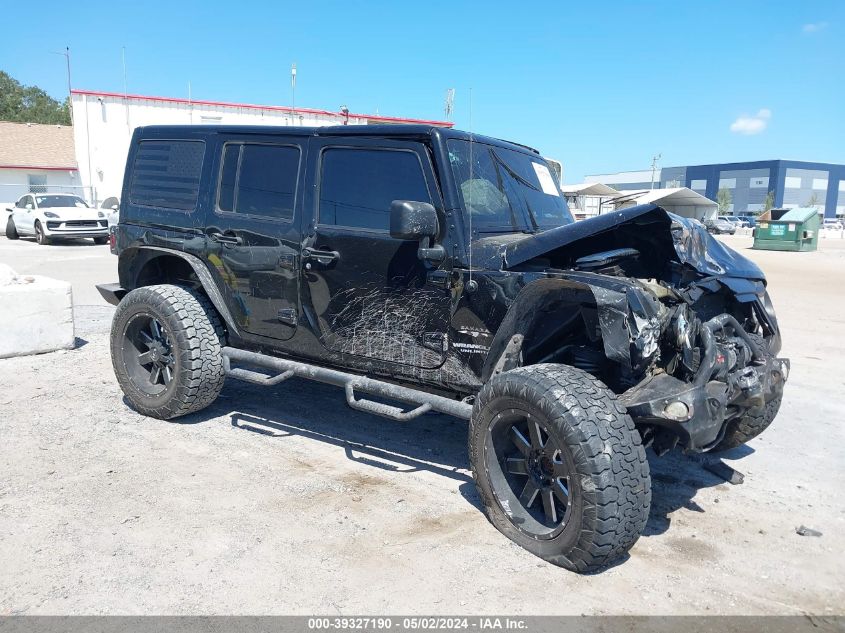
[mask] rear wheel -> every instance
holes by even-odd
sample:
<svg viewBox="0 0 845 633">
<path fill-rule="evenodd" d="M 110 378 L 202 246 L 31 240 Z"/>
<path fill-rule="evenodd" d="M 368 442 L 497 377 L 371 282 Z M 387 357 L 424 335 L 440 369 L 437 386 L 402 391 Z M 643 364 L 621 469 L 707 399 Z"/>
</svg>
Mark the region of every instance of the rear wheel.
<svg viewBox="0 0 845 633">
<path fill-rule="evenodd" d="M 15 225 L 11 216 L 8 217 L 5 234 L 8 240 L 17 240 L 19 237 Z"/>
<path fill-rule="evenodd" d="M 650 476 L 645 451 L 631 418 L 617 402 L 614 394 L 592 375 L 570 366 L 544 364 L 513 370 L 492 378 L 479 393 L 470 427 L 469 448 L 474 477 L 487 514 L 494 527 L 526 549 L 552 563 L 579 572 L 599 570 L 625 554 L 633 546 L 645 526 L 650 507 Z"/>
<path fill-rule="evenodd" d="M 43 228 L 40 221 L 36 220 L 34 228 L 35 232 L 36 242 L 40 245 L 48 245 L 50 242 L 50 238 L 45 235 Z"/>
<path fill-rule="evenodd" d="M 118 306 L 113 322 L 111 336 L 111 353 L 114 370 L 119 383 L 131 406 L 140 413 L 161 419 L 171 419 L 203 409 L 217 398 L 224 381 L 221 347 L 223 331 L 219 318 L 207 298 L 191 289 L 172 285 L 155 285 L 136 289 L 127 294 Z"/>
</svg>

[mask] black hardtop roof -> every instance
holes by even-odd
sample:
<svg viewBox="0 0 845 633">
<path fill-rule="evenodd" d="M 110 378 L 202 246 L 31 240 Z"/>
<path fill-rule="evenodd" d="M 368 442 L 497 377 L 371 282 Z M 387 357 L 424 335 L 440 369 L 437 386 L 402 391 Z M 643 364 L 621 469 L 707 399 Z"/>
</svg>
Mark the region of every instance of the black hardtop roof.
<svg viewBox="0 0 845 633">
<path fill-rule="evenodd" d="M 138 128 L 142 137 L 158 136 L 162 133 L 174 132 L 198 134 L 206 133 L 255 134 L 269 135 L 276 134 L 303 136 L 358 136 L 388 138 L 410 138 L 417 139 L 438 136 L 445 139 L 471 140 L 481 143 L 500 146 L 540 154 L 537 150 L 531 147 L 517 143 L 449 128 L 422 124 L 400 124 L 349 125 L 321 126 L 317 127 L 238 125 L 151 125 Z"/>
</svg>

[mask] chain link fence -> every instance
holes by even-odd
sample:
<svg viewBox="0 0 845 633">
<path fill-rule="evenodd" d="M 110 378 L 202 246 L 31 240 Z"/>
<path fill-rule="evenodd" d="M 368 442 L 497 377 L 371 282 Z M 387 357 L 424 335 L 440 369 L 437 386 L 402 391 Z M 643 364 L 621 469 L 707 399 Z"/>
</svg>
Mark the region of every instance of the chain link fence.
<svg viewBox="0 0 845 633">
<path fill-rule="evenodd" d="M 100 206 L 96 188 L 91 186 L 71 185 L 57 185 L 35 184 L 18 183 L 12 184 L 0 183 L 0 208 L 4 209 L 13 206 L 20 197 L 26 194 L 63 193 L 76 195 L 82 198 L 92 206 Z"/>
</svg>

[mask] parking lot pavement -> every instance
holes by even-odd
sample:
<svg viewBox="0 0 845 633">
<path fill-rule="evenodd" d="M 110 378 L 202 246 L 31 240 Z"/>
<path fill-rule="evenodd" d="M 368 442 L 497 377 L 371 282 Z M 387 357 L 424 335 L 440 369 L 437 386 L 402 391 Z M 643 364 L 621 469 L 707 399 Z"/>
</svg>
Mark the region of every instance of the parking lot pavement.
<svg viewBox="0 0 845 633">
<path fill-rule="evenodd" d="M 77 315 L 83 338 L 76 350 L 0 362 L 0 614 L 399 613 L 636 614 L 820 614 L 841 613 L 845 598 L 845 427 L 842 423 L 845 294 L 839 280 L 845 250 L 828 248 L 816 253 L 749 252 L 750 238 L 725 238 L 761 264 L 767 274 L 784 333 L 784 353 L 794 363 L 780 416 L 763 436 L 721 457 L 746 475 L 744 484 L 731 487 L 702 468 L 701 460 L 674 453 L 659 459 L 650 454 L 654 482 L 652 513 L 645 532 L 625 562 L 597 575 L 578 576 L 547 564 L 505 539 L 485 520 L 468 471 L 465 422 L 432 414 L 401 425 L 345 408 L 341 390 L 296 380 L 269 389 L 228 381 L 218 402 L 207 410 L 172 423 L 145 418 L 127 409 L 114 379 L 108 352 L 108 314 Z M 43 247 L 0 240 L 0 260 L 22 272 L 46 274 L 72 281 L 76 296 L 103 311 L 86 285 L 114 279 L 115 261 L 104 246 Z M 800 524 L 822 532 L 820 538 L 795 534 Z"/>
<path fill-rule="evenodd" d="M 22 239 L 11 241 L 2 236 L 0 240 L 0 264 L 7 264 L 19 275 L 41 275 L 71 282 L 73 297 L 76 335 L 84 342 L 92 331 L 102 331 L 110 322 L 114 309 L 100 295 L 94 285 L 101 283 L 117 282 L 117 257 L 111 254 L 108 245 L 95 245 L 91 239 L 81 239 L 43 246 L 38 245 L 34 240 Z"/>
<path fill-rule="evenodd" d="M 117 281 L 117 257 L 111 254 L 107 245 L 95 245 L 91 239 L 81 239 L 43 246 L 36 244 L 34 240 L 22 239 L 12 241 L 0 236 L 0 263 L 8 264 L 19 274 L 37 274 L 62 279 L 71 283 L 75 302 L 79 305 L 108 305 L 95 289 L 94 284 Z"/>
</svg>

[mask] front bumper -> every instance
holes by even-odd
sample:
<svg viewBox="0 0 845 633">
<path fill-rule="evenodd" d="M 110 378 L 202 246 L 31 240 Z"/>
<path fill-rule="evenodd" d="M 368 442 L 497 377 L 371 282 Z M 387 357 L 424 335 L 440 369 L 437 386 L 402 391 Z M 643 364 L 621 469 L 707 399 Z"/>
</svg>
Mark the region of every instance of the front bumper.
<svg viewBox="0 0 845 633">
<path fill-rule="evenodd" d="M 750 412 L 760 411 L 767 403 L 781 396 L 789 373 L 790 363 L 788 359 L 769 357 L 762 362 L 748 366 L 727 382 L 711 380 L 701 384 L 687 383 L 667 374 L 655 374 L 622 394 L 620 400 L 636 423 L 653 425 L 669 429 L 677 434 L 681 443 L 687 451 L 700 452 L 708 450 L 720 442 L 725 432 L 726 422 Z"/>
<path fill-rule="evenodd" d="M 69 238 L 107 237 L 109 233 L 108 224 L 108 220 L 95 220 L 73 220 L 69 221 L 59 220 L 49 220 L 45 223 L 44 230 L 44 234 L 49 237 L 60 238 L 64 237 Z"/>
</svg>

